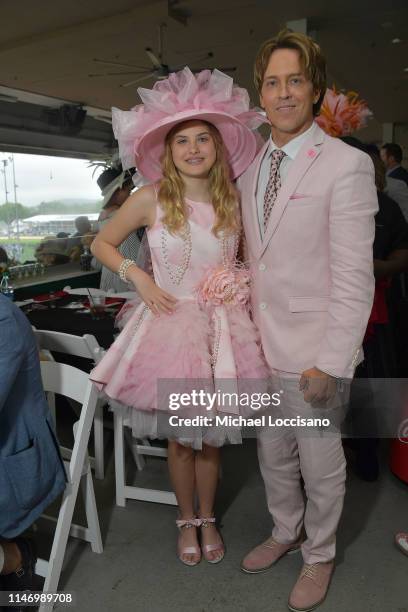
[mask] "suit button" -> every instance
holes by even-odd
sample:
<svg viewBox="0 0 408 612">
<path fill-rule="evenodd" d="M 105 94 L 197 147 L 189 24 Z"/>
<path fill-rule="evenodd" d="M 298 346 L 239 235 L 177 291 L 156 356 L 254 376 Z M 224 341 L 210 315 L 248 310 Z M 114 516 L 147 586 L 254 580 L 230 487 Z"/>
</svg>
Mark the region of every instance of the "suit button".
<svg viewBox="0 0 408 612">
<path fill-rule="evenodd" d="M 261 310 L 265 310 L 267 308 L 267 304 L 265 302 L 261 302 L 260 304 L 260 308 Z"/>
<path fill-rule="evenodd" d="M 260 263 L 259 266 L 259 270 L 261 271 L 265 271 L 266 269 L 266 265 L 264 263 Z"/>
</svg>

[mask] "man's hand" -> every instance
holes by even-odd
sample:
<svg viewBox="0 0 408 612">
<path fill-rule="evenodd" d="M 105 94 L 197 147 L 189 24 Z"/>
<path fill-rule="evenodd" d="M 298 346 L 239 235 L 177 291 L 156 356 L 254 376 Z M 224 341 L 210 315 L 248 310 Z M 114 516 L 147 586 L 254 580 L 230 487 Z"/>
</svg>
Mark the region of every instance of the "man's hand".
<svg viewBox="0 0 408 612">
<path fill-rule="evenodd" d="M 324 403 L 334 396 L 336 389 L 336 379 L 328 374 L 314 367 L 304 371 L 301 376 L 299 384 L 299 388 L 304 394 L 304 400 L 308 403 Z"/>
</svg>

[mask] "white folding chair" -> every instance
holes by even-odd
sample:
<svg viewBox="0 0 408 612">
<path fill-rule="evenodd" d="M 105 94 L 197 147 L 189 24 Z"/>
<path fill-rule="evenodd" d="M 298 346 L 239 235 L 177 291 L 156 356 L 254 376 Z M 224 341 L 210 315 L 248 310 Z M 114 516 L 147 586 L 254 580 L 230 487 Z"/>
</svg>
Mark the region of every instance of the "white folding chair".
<svg viewBox="0 0 408 612">
<path fill-rule="evenodd" d="M 105 353 L 104 349 L 100 346 L 94 336 L 89 334 L 78 336 L 61 332 L 33 329 L 40 349 L 50 352 L 58 352 L 88 359 L 97 364 Z M 104 441 L 103 418 L 103 408 L 105 401 L 100 397 L 97 403 L 93 427 L 94 431 L 94 447 L 95 457 L 90 457 L 91 466 L 95 469 L 95 477 L 99 479 L 104 479 Z M 65 458 L 69 457 L 69 451 L 62 449 L 65 454 Z M 55 409 L 51 399 L 50 406 L 53 413 Z"/>
<path fill-rule="evenodd" d="M 69 535 L 83 539 L 91 543 L 93 552 L 102 553 L 103 548 L 92 479 L 89 463 L 87 459 L 87 449 L 90 432 L 98 399 L 98 393 L 96 387 L 90 382 L 87 373 L 68 365 L 55 362 L 41 362 L 41 372 L 44 390 L 56 394 L 60 394 L 82 404 L 79 421 L 75 424 L 74 433 L 75 440 L 70 461 L 67 465 L 67 483 L 56 523 L 56 527 L 49 561 L 39 559 L 36 566 L 36 573 L 45 577 L 44 593 L 52 593 L 57 591 Z M 72 519 L 80 483 L 83 492 L 87 522 L 87 527 L 72 524 Z M 40 612 L 52 610 L 52 604 L 45 603 L 39 607 Z"/>
<path fill-rule="evenodd" d="M 126 485 L 125 445 L 124 442 L 126 438 L 136 464 L 139 470 L 143 469 L 144 462 L 143 455 L 167 457 L 167 449 L 153 446 L 146 440 L 142 440 L 142 445 L 132 438 L 125 423 L 124 416 L 116 411 L 114 411 L 114 438 L 115 460 L 116 505 L 124 507 L 126 504 L 126 499 L 132 499 L 172 505 L 178 505 L 174 492 Z"/>
</svg>

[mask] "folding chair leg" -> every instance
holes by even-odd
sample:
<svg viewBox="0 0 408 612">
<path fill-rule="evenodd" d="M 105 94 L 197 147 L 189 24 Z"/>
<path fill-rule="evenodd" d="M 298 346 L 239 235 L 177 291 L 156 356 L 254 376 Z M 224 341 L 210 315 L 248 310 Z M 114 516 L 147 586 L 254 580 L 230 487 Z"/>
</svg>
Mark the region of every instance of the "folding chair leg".
<svg viewBox="0 0 408 612">
<path fill-rule="evenodd" d="M 124 429 L 123 416 L 114 411 L 114 443 L 115 465 L 116 498 L 116 505 L 123 507 L 126 505 L 125 492 L 125 459 L 124 436 Z"/>
<path fill-rule="evenodd" d="M 114 412 L 114 435 L 115 457 L 116 496 L 116 505 L 124 507 L 126 504 L 126 499 L 133 499 L 173 505 L 177 506 L 177 501 L 174 493 L 170 491 L 164 491 L 131 486 L 126 486 L 125 461 L 125 445 L 124 447 L 125 431 L 124 420 L 122 415 Z M 132 443 L 130 448 L 137 451 L 137 444 Z M 157 449 L 148 445 L 146 450 L 152 451 Z M 158 449 L 161 455 L 162 449 Z M 150 454 L 159 454 L 155 452 Z"/>
<path fill-rule="evenodd" d="M 88 529 L 91 537 L 91 547 L 93 552 L 98 553 L 103 553 L 103 548 L 101 534 L 93 484 L 91 470 L 89 468 L 86 474 L 81 477 L 81 487 L 84 500 L 85 509 Z"/>
<path fill-rule="evenodd" d="M 67 542 L 69 534 L 76 500 L 78 491 L 79 481 L 75 484 L 68 484 L 59 514 L 48 567 L 48 573 L 44 585 L 44 592 L 51 593 L 58 591 L 58 585 L 63 563 Z M 49 605 L 45 604 L 40 606 L 40 612 L 53 609 Z"/>
<path fill-rule="evenodd" d="M 131 434 L 128 430 L 128 428 L 124 428 L 125 439 L 132 454 L 136 465 L 138 470 L 141 471 L 144 469 L 146 463 L 144 457 L 138 451 L 137 444 L 137 440 L 133 438 Z"/>
<path fill-rule="evenodd" d="M 104 442 L 103 419 L 103 410 L 104 402 L 98 399 L 98 403 L 96 407 L 94 423 L 94 444 L 95 466 L 95 477 L 98 479 L 104 479 Z"/>
<path fill-rule="evenodd" d="M 94 417 L 94 409 L 89 409 L 86 411 L 82 411 L 78 425 L 69 470 L 69 482 L 66 486 L 58 518 L 49 561 L 49 570 L 44 585 L 44 592 L 48 593 L 52 593 L 57 591 L 73 515 L 84 463 L 86 456 L 89 439 L 89 434 Z M 84 399 L 84 403 L 88 404 L 92 399 L 97 390 L 91 387 L 89 393 Z M 45 612 L 52 609 L 52 604 L 40 604 L 39 612 Z"/>
</svg>

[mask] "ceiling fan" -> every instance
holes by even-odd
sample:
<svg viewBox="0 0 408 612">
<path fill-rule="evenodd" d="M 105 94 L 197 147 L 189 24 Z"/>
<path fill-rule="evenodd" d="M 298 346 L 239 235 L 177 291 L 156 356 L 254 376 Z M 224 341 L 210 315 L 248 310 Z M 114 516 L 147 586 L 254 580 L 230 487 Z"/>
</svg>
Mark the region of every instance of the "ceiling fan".
<svg viewBox="0 0 408 612">
<path fill-rule="evenodd" d="M 145 48 L 146 54 L 152 65 L 148 66 L 140 66 L 132 64 L 95 58 L 92 61 L 102 64 L 115 66 L 134 69 L 130 71 L 114 72 L 108 72 L 97 74 L 90 74 L 87 76 L 93 78 L 96 77 L 116 76 L 125 75 L 135 75 L 136 78 L 120 85 L 120 87 L 129 87 L 150 78 L 163 79 L 167 78 L 172 72 L 176 72 L 184 67 L 186 63 L 176 66 L 171 66 L 165 62 L 163 48 L 164 31 L 167 25 L 163 22 L 159 27 L 159 33 L 158 52 L 156 55 L 150 46 Z M 190 64 L 214 58 L 213 52 L 209 51 L 205 56 L 189 62 Z M 237 67 L 223 67 L 219 69 L 224 72 L 234 72 Z M 199 72 L 205 68 L 191 69 L 195 73 Z"/>
</svg>

